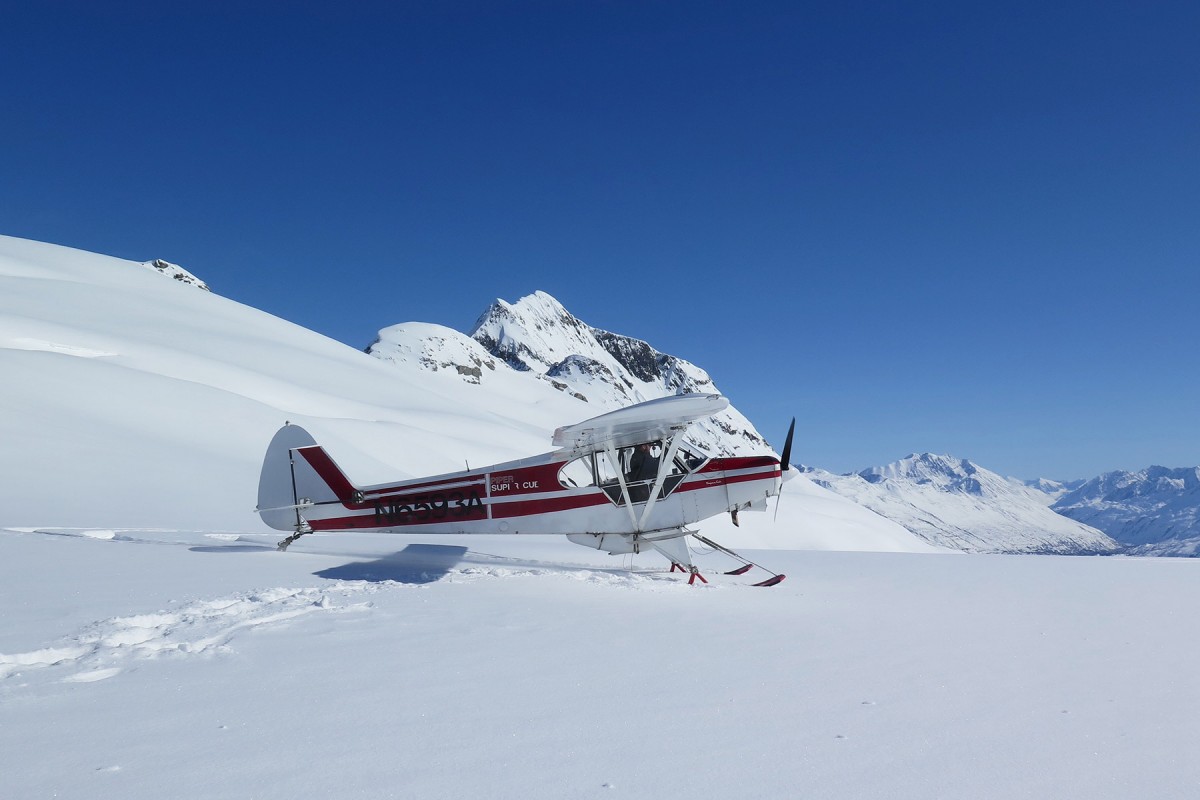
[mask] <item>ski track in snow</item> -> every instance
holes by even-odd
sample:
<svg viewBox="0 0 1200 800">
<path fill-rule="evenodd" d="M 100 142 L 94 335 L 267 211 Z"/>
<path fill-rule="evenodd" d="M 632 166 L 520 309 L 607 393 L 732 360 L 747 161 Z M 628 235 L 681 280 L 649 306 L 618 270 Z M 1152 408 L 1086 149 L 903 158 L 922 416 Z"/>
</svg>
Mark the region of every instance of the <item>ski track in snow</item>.
<svg viewBox="0 0 1200 800">
<path fill-rule="evenodd" d="M 392 580 L 349 580 L 322 587 L 294 588 L 278 587 L 238 593 L 208 600 L 192 600 L 168 609 L 100 620 L 46 647 L 19 653 L 0 653 L 0 689 L 24 688 L 35 682 L 89 683 L 109 679 L 145 660 L 172 657 L 208 656 L 233 652 L 231 641 L 244 632 L 263 627 L 283 624 L 319 612 L 369 611 L 375 603 L 357 598 L 380 592 L 419 589 L 428 585 Z M 664 571 L 637 571 L 535 562 L 471 552 L 459 567 L 427 576 L 432 583 L 467 584 L 488 580 L 522 578 L 561 579 L 617 589 L 658 592 L 695 589 Z M 21 532 L 144 544 L 179 544 L 111 530 L 12 528 Z M 205 534 L 205 539 L 234 542 L 246 537 L 235 534 Z"/>
<path fill-rule="evenodd" d="M 282 623 L 319 612 L 343 612 L 369 609 L 370 602 L 343 602 L 375 589 L 371 584 L 340 583 L 326 588 L 275 588 L 235 594 L 211 600 L 192 601 L 172 609 L 100 620 L 50 646 L 22 653 L 0 654 L 0 679 L 32 678 L 44 674 L 51 680 L 70 682 L 92 682 L 113 677 L 139 660 L 230 652 L 230 641 L 244 631 Z"/>
</svg>

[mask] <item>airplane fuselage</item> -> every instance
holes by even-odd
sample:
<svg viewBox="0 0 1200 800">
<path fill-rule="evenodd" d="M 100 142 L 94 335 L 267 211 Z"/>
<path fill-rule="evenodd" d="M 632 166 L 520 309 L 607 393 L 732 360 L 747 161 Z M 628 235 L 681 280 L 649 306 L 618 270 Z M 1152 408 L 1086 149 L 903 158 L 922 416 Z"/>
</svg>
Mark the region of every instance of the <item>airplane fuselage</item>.
<svg viewBox="0 0 1200 800">
<path fill-rule="evenodd" d="M 388 532 L 452 534 L 548 534 L 553 533 L 630 534 L 679 528 L 729 510 L 759 504 L 779 491 L 781 472 L 778 460 L 769 456 L 710 458 L 693 470 L 662 487 L 654 506 L 651 528 L 639 524 L 650 487 L 630 486 L 625 496 L 616 485 L 572 486 L 564 475 L 565 458 L 557 452 L 449 475 L 357 489 L 349 484 L 338 468 L 320 447 L 300 447 L 293 452 L 339 495 L 337 501 L 317 503 L 302 510 L 304 518 L 313 531 L 349 529 Z"/>
</svg>

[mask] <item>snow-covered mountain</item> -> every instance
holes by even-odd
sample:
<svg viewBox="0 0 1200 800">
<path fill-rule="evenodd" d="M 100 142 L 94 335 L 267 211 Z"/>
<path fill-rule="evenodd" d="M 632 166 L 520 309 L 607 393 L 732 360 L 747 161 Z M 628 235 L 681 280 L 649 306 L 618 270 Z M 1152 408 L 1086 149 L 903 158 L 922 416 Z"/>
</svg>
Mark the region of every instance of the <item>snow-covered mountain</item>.
<svg viewBox="0 0 1200 800">
<path fill-rule="evenodd" d="M 982 468 L 972 462 L 950 456 L 925 453 L 909 456 L 886 466 L 867 469 L 856 474 L 836 475 L 819 469 L 805 468 L 811 480 L 900 524 L 931 544 L 972 552 L 1081 554 L 1115 552 L 1121 547 L 1099 530 L 1053 512 L 1041 492 Z"/>
<path fill-rule="evenodd" d="M 1084 480 L 1061 481 L 1043 478 L 1022 481 L 1022 484 L 1043 494 L 1046 500 L 1047 504 L 1051 504 L 1063 495 L 1077 488 L 1084 483 Z"/>
<path fill-rule="evenodd" d="M 384 328 L 367 352 L 383 360 L 457 374 L 462 381 L 490 391 L 499 380 L 518 376 L 553 388 L 579 402 L 584 418 L 649 399 L 685 393 L 720 393 L 706 371 L 683 359 L 660 352 L 643 341 L 589 326 L 571 314 L 551 295 L 538 291 L 513 303 L 497 299 L 479 318 L 469 335 L 447 328 L 421 323 L 407 323 Z M 689 435 L 713 455 L 740 455 L 772 452 L 770 446 L 748 419 L 732 407 L 709 420 L 699 422 Z"/>
<path fill-rule="evenodd" d="M 1172 469 L 1156 465 L 1136 472 L 1114 471 L 1089 480 L 1059 497 L 1051 507 L 1058 513 L 1101 530 L 1137 554 L 1200 555 L 1200 467 Z"/>
<path fill-rule="evenodd" d="M 393 329 L 391 363 L 206 290 L 165 262 L 140 263 L 0 235 L 0 446 L 9 466 L 0 485 L 0 526 L 266 530 L 253 512 L 263 451 L 277 428 L 289 419 L 315 434 L 353 478 L 365 484 L 438 473 L 545 452 L 554 428 L 601 414 L 610 407 L 597 394 L 586 402 L 545 379 L 512 369 L 466 335 L 438 326 L 411 324 Z M 777 525 L 768 514 L 744 514 L 737 530 L 723 517 L 705 523 L 703 529 L 731 546 L 918 551 L 931 549 L 903 528 L 799 477 L 787 484 Z"/>
</svg>

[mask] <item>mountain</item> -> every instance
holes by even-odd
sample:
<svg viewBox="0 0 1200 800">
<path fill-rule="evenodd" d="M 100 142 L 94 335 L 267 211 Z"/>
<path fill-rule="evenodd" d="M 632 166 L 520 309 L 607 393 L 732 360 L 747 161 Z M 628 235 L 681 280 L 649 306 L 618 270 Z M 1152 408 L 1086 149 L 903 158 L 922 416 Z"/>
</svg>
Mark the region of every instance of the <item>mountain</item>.
<svg viewBox="0 0 1200 800">
<path fill-rule="evenodd" d="M 1044 478 L 1022 481 L 1022 484 L 1045 495 L 1047 504 L 1051 504 L 1063 495 L 1077 488 L 1085 482 L 1083 480 L 1061 481 Z"/>
<path fill-rule="evenodd" d="M 1136 472 L 1114 471 L 1089 480 L 1059 497 L 1051 507 L 1058 513 L 1101 530 L 1128 547 L 1131 553 L 1163 555 L 1200 555 L 1200 467 L 1174 469 L 1158 466 L 1152 466 Z"/>
<path fill-rule="evenodd" d="M 886 466 L 867 469 L 856 474 L 837 475 L 813 468 L 805 468 L 811 480 L 900 524 L 930 544 L 971 552 L 1083 554 L 1116 552 L 1120 546 L 1099 530 L 1059 515 L 1047 507 L 1046 499 L 1039 491 L 993 473 L 969 461 L 947 455 L 922 454 L 909 456 Z"/>
<path fill-rule="evenodd" d="M 456 373 L 463 382 L 491 390 L 501 377 L 521 376 L 574 398 L 583 418 L 651 399 L 685 393 L 720 393 L 707 372 L 684 359 L 660 352 L 643 341 L 589 326 L 571 314 L 551 295 L 538 291 L 513 303 L 497 299 L 479 318 L 469 334 L 422 323 L 407 323 L 383 329 L 367 352 L 383 360 Z M 689 436 L 713 455 L 748 455 L 774 452 L 749 420 L 732 407 L 708 420 L 698 422 Z"/>
<path fill-rule="evenodd" d="M 453 471 L 465 465 L 493 463 L 546 451 L 554 428 L 592 417 L 609 408 L 596 389 L 587 401 L 554 385 L 565 380 L 511 368 L 470 337 L 443 327 L 413 323 L 390 329 L 391 360 L 373 356 L 202 288 L 200 279 L 166 262 L 141 263 L 0 235 L 0 373 L 6 381 L 0 396 L 0 440 L 8 468 L 0 485 L 0 526 L 267 531 L 253 511 L 262 456 L 274 432 L 287 420 L 306 426 L 329 450 L 352 478 L 364 484 Z M 926 551 L 930 548 L 897 525 L 799 477 L 786 485 L 777 525 L 768 514 L 743 514 L 738 530 L 725 517 L 707 521 L 701 528 L 729 546 L 858 550 Z M 572 375 L 570 361 L 558 374 Z"/>
</svg>

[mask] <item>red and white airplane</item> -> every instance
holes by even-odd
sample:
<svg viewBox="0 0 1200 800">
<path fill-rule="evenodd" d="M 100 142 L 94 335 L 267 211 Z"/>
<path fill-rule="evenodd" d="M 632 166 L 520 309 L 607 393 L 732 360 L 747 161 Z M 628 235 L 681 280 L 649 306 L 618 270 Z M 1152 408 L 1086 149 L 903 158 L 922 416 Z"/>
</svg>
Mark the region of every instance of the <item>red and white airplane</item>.
<svg viewBox="0 0 1200 800">
<path fill-rule="evenodd" d="M 684 438 L 690 424 L 727 408 L 729 400 L 719 395 L 686 394 L 648 401 L 557 429 L 552 439 L 556 450 L 528 458 L 450 474 L 371 486 L 356 486 L 303 427 L 287 424 L 276 433 L 266 452 L 261 473 L 257 510 L 266 525 L 293 533 L 278 544 L 281 551 L 302 535 L 312 532 L 346 530 L 428 534 L 565 534 L 571 542 L 613 554 L 639 553 L 648 547 L 663 554 L 675 568 L 690 573 L 689 583 L 704 579 L 693 564 L 685 537 L 689 535 L 737 559 L 744 565 L 725 574 L 743 574 L 756 564 L 685 527 L 725 511 L 731 513 L 736 525 L 740 509 L 765 510 L 768 498 L 780 493 L 783 480 L 792 476 L 788 462 L 794 425 L 789 428 L 781 459 L 770 456 L 709 457 Z M 778 584 L 786 576 L 773 573 L 758 586 Z"/>
</svg>

